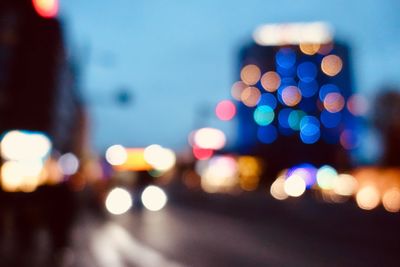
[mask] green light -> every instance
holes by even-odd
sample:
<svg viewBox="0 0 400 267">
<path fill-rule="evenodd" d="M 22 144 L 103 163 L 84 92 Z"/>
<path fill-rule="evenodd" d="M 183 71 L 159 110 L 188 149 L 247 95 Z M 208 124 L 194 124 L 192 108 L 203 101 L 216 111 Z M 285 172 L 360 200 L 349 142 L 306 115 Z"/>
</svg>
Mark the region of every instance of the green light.
<svg viewBox="0 0 400 267">
<path fill-rule="evenodd" d="M 323 165 L 317 172 L 317 182 L 320 188 L 328 190 L 333 189 L 333 185 L 335 180 L 338 178 L 338 174 L 336 170 L 332 167 L 327 165 Z"/>
<path fill-rule="evenodd" d="M 294 110 L 290 112 L 288 119 L 288 123 L 291 129 L 296 130 L 300 130 L 300 122 L 303 117 L 307 115 L 306 114 L 304 111 L 300 110 Z"/>
<path fill-rule="evenodd" d="M 273 110 L 270 106 L 264 105 L 263 105 L 256 108 L 253 115 L 255 121 L 258 125 L 263 126 L 269 125 L 274 119 L 275 115 Z"/>
</svg>

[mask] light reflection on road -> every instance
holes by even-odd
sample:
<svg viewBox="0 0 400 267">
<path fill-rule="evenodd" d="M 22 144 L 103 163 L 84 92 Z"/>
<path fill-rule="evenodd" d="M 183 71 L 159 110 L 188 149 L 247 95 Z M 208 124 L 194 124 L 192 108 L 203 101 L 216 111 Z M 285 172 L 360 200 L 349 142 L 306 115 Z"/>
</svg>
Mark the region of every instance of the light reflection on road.
<svg viewBox="0 0 400 267">
<path fill-rule="evenodd" d="M 91 236 L 91 240 L 90 249 L 99 265 L 106 267 L 112 266 L 117 267 L 133 266 L 156 267 L 160 266 L 171 267 L 178 267 L 182 265 L 167 259 L 157 251 L 140 243 L 136 240 L 123 228 L 117 224 L 112 222 L 108 222 L 103 226 L 93 232 Z"/>
</svg>

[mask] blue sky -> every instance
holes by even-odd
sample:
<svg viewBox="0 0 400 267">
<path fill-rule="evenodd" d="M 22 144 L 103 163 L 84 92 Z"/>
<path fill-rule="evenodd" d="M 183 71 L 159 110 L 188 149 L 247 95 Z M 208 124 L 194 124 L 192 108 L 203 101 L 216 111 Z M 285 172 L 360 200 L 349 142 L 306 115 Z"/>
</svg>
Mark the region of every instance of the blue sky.
<svg viewBox="0 0 400 267">
<path fill-rule="evenodd" d="M 131 146 L 144 146 L 155 143 L 180 150 L 186 146 L 188 133 L 196 127 L 210 125 L 226 130 L 230 140 L 234 140 L 235 122 L 218 122 L 211 113 L 218 101 L 230 97 L 230 88 L 235 79 L 238 49 L 251 39 L 252 30 L 260 24 L 282 22 L 325 21 L 333 24 L 336 37 L 349 43 L 351 47 L 356 90 L 370 96 L 375 94 L 382 83 L 400 84 L 400 69 L 397 64 L 400 57 L 400 20 L 398 15 L 400 1 L 344 0 L 329 1 L 311 0 L 283 0 L 277 1 L 263 0 L 213 0 L 194 1 L 190 0 L 126 0 L 104 1 L 61 0 L 61 18 L 65 23 L 68 41 L 74 52 L 83 55 L 83 68 L 82 91 L 88 101 L 88 109 L 92 122 L 92 138 L 94 147 L 99 151 L 115 143 Z M 123 107 L 116 104 L 113 98 L 120 88 L 129 88 L 134 96 L 131 105 Z M 210 109 L 210 114 L 200 115 L 200 109 Z"/>
</svg>

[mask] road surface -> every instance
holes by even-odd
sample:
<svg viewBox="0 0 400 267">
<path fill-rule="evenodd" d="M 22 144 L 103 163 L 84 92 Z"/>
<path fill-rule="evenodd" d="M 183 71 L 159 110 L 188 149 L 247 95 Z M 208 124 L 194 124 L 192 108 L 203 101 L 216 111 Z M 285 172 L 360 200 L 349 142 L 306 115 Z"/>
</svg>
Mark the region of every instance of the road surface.
<svg viewBox="0 0 400 267">
<path fill-rule="evenodd" d="M 367 212 L 358 210 L 354 205 L 324 205 L 304 200 L 281 202 L 269 200 L 262 203 L 249 200 L 224 201 L 209 199 L 199 205 L 176 201 L 170 202 L 166 208 L 158 212 L 143 210 L 136 210 L 120 216 L 97 217 L 88 212 L 81 216 L 71 234 L 71 247 L 63 252 L 63 259 L 59 266 L 66 267 L 111 267 L 194 266 L 343 266 L 398 266 L 400 233 L 398 229 L 399 221 L 399 214 L 391 214 L 380 211 Z M 37 255 L 46 251 L 46 238 L 38 238 Z"/>
</svg>

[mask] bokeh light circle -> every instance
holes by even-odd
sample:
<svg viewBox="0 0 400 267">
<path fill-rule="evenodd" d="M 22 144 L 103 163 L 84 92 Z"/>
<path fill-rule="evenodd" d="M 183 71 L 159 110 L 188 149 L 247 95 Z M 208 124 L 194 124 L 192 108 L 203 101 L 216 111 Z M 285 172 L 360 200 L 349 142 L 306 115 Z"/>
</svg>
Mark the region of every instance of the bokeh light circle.
<svg viewBox="0 0 400 267">
<path fill-rule="evenodd" d="M 105 157 L 108 163 L 112 165 L 120 165 L 124 164 L 127 159 L 128 155 L 126 149 L 121 145 L 114 145 L 110 147 L 106 150 L 106 152 Z"/>
<path fill-rule="evenodd" d="M 229 100 L 223 100 L 218 103 L 215 110 L 216 115 L 220 120 L 227 121 L 231 120 L 234 117 L 236 113 L 236 106 Z"/>
<path fill-rule="evenodd" d="M 208 159 L 212 157 L 214 153 L 214 150 L 210 149 L 207 149 L 199 148 L 195 146 L 193 146 L 192 151 L 194 157 L 198 160 L 204 160 Z"/>
<path fill-rule="evenodd" d="M 195 132 L 193 137 L 194 145 L 199 148 L 216 150 L 220 149 L 224 147 L 226 143 L 226 136 L 224 132 L 220 130 L 215 128 L 206 127 L 200 129 Z"/>
<path fill-rule="evenodd" d="M 107 196 L 105 204 L 106 207 L 109 212 L 115 215 L 120 215 L 126 212 L 131 208 L 132 204 L 132 198 L 130 194 L 127 190 L 120 188 L 117 187 L 110 191 L 108 195 Z"/>
<path fill-rule="evenodd" d="M 336 55 L 328 55 L 323 58 L 321 64 L 321 68 L 324 73 L 329 76 L 334 76 L 338 74 L 342 69 L 343 65 L 343 62 L 341 58 Z"/>
<path fill-rule="evenodd" d="M 156 186 L 152 185 L 146 187 L 141 196 L 141 198 L 142 202 L 146 209 L 150 210 L 151 211 L 158 211 L 162 209 L 166 204 L 168 199 L 167 200 L 167 196 L 164 191 L 160 188 Z"/>
<path fill-rule="evenodd" d="M 332 92 L 333 93 L 328 93 L 325 97 L 323 103 L 325 109 L 332 113 L 335 113 L 340 111 L 344 108 L 345 102 L 344 98 L 340 93 Z"/>
<path fill-rule="evenodd" d="M 300 124 L 300 137 L 303 143 L 308 144 L 312 144 L 318 141 L 320 137 L 320 125 L 319 120 L 312 116 L 305 116 L 301 119 Z"/>
<path fill-rule="evenodd" d="M 296 105 L 300 102 L 302 98 L 301 91 L 295 86 L 288 86 L 282 90 L 282 95 L 281 93 L 282 100 L 287 106 L 292 107 Z"/>
<path fill-rule="evenodd" d="M 261 78 L 261 84 L 264 89 L 269 92 L 275 92 L 279 87 L 281 83 L 281 79 L 278 73 L 277 73 L 273 71 L 268 71 L 270 72 L 266 72 Z"/>
<path fill-rule="evenodd" d="M 241 71 L 240 75 L 243 82 L 249 85 L 254 85 L 260 80 L 261 74 L 259 67 L 253 64 L 249 64 L 249 65 L 244 66 Z"/>
<path fill-rule="evenodd" d="M 294 110 L 290 112 L 288 119 L 288 123 L 291 129 L 296 130 L 300 130 L 300 123 L 303 117 L 307 115 L 306 114 L 304 111 L 300 110 Z"/>
<path fill-rule="evenodd" d="M 382 198 L 382 203 L 385 209 L 390 212 L 399 212 L 400 210 L 400 189 L 398 188 L 391 188 L 385 192 Z"/>
<path fill-rule="evenodd" d="M 347 108 L 352 115 L 357 116 L 361 116 L 365 115 L 368 112 L 369 106 L 368 100 L 362 95 L 357 93 L 350 96 L 347 101 Z"/>
<path fill-rule="evenodd" d="M 328 42 L 330 43 L 320 44 L 320 46 L 317 53 L 322 55 L 326 55 L 330 53 L 333 49 L 334 46 L 332 42 Z"/>
<path fill-rule="evenodd" d="M 286 180 L 284 186 L 284 190 L 286 193 L 288 195 L 292 197 L 298 197 L 302 195 L 305 192 L 306 188 L 306 184 L 304 180 L 300 176 L 296 175 L 290 175 Z"/>
<path fill-rule="evenodd" d="M 352 175 L 346 174 L 339 174 L 336 179 L 333 180 L 333 189 L 336 194 L 343 196 L 349 196 L 353 195 L 356 191 L 358 186 L 358 183 L 356 179 Z"/>
<path fill-rule="evenodd" d="M 257 105 L 260 100 L 261 94 L 257 87 L 248 87 L 242 92 L 241 97 L 241 99 L 244 105 L 245 105 L 249 107 L 253 107 Z"/>
<path fill-rule="evenodd" d="M 311 97 L 315 95 L 319 88 L 317 83 L 316 80 L 312 80 L 308 82 L 300 80 L 298 84 L 298 88 L 299 88 L 303 97 Z"/>
<path fill-rule="evenodd" d="M 308 163 L 304 163 L 293 167 L 288 170 L 287 175 L 288 176 L 296 175 L 300 177 L 304 180 L 306 184 L 306 188 L 310 188 L 314 185 L 316 181 L 316 177 L 317 169 L 312 165 Z"/>
<path fill-rule="evenodd" d="M 296 61 L 296 55 L 292 48 L 281 48 L 276 54 L 276 62 L 278 66 L 285 69 L 289 69 L 293 67 L 295 65 Z"/>
<path fill-rule="evenodd" d="M 248 86 L 248 85 L 241 81 L 237 81 L 232 85 L 231 92 L 231 96 L 236 100 L 241 101 L 241 96 L 243 92 Z"/>
<path fill-rule="evenodd" d="M 4 159 L 11 160 L 22 161 L 30 160 L 43 159 L 47 157 L 51 151 L 52 147 L 52 144 L 49 138 L 44 134 L 40 132 L 23 131 L 17 130 L 13 130 L 4 134 L 4 136 L 2 137 L 0 145 L 1 155 Z"/>
<path fill-rule="evenodd" d="M 318 169 L 316 176 L 318 185 L 321 188 L 326 190 L 330 190 L 334 188 L 334 184 L 336 179 L 338 178 L 338 174 L 336 170 L 332 167 L 328 165 L 324 165 Z"/>
<path fill-rule="evenodd" d="M 59 0 L 32 0 L 32 2 L 36 12 L 41 16 L 44 18 L 52 18 L 56 16 L 57 16 L 59 9 Z"/>
<path fill-rule="evenodd" d="M 356 197 L 356 201 L 358 205 L 361 209 L 367 210 L 371 210 L 375 208 L 379 205 L 380 201 L 380 194 L 376 187 L 370 185 L 362 188 L 357 192 Z"/>
<path fill-rule="evenodd" d="M 63 175 L 73 175 L 78 171 L 79 167 L 79 159 L 72 153 L 65 153 L 67 154 L 63 154 L 58 160 L 58 165 Z"/>
<path fill-rule="evenodd" d="M 145 148 L 143 154 L 145 160 L 147 164 L 151 165 L 156 171 L 164 172 L 168 171 L 174 167 L 176 163 L 176 156 L 174 151 L 156 144 L 154 144 Z"/>
<path fill-rule="evenodd" d="M 253 117 L 254 117 L 255 122 L 259 125 L 264 126 L 270 124 L 274 119 L 275 115 L 273 110 L 270 106 L 264 105 L 263 106 L 259 106 L 255 109 Z"/>
<path fill-rule="evenodd" d="M 301 51 L 301 52 L 307 55 L 312 55 L 316 54 L 319 50 L 320 46 L 320 44 L 316 43 L 301 43 L 300 42 L 299 47 Z"/>
<path fill-rule="evenodd" d="M 312 81 L 316 78 L 317 74 L 317 68 L 314 63 L 308 61 L 300 64 L 299 65 L 297 68 L 297 75 L 301 81 L 310 82 Z"/>
<path fill-rule="evenodd" d="M 285 178 L 283 177 L 278 177 L 272 184 L 270 188 L 270 192 L 271 196 L 278 200 L 284 200 L 288 198 L 288 194 L 285 191 L 285 187 L 284 189 L 285 183 Z"/>
<path fill-rule="evenodd" d="M 322 101 L 324 101 L 325 97 L 330 93 L 341 93 L 341 91 L 339 87 L 333 84 L 325 84 L 321 86 L 319 93 L 319 99 Z"/>
</svg>

